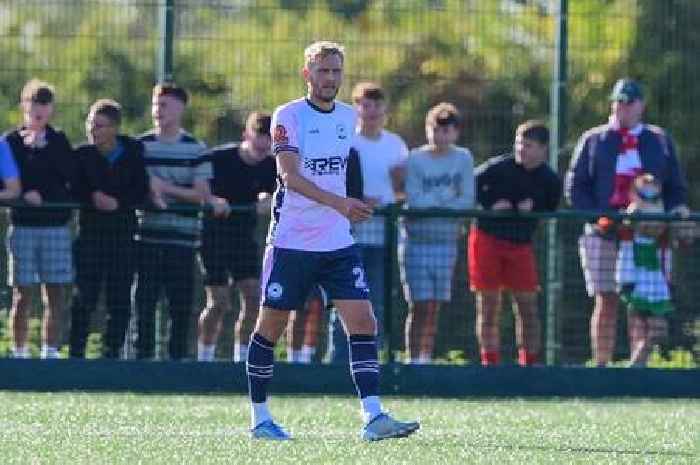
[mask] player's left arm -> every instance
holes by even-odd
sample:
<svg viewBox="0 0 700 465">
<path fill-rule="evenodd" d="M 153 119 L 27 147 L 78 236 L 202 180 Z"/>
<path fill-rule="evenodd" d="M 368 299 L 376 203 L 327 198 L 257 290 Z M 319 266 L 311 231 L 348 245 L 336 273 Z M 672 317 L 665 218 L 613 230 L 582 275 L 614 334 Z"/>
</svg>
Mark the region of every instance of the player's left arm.
<svg viewBox="0 0 700 465">
<path fill-rule="evenodd" d="M 304 196 L 321 204 L 331 207 L 353 222 L 362 221 L 369 219 L 373 211 L 371 206 L 357 199 L 342 197 L 322 189 L 321 189 L 301 175 L 298 168 L 300 161 L 299 155 L 291 151 L 280 151 L 276 156 L 277 164 L 277 168 L 280 178 L 286 187 Z"/>
</svg>

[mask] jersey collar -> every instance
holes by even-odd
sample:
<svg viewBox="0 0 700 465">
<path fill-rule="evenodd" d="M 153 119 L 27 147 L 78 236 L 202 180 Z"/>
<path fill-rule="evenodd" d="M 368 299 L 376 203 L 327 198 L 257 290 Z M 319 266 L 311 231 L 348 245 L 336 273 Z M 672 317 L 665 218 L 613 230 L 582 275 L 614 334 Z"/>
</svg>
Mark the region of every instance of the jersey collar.
<svg viewBox="0 0 700 465">
<path fill-rule="evenodd" d="M 305 100 L 308 105 L 313 109 L 318 112 L 323 113 L 331 113 L 334 111 L 335 107 L 335 102 L 333 103 L 333 107 L 329 110 L 325 110 L 321 108 L 315 104 L 307 97 L 306 96 Z"/>
</svg>

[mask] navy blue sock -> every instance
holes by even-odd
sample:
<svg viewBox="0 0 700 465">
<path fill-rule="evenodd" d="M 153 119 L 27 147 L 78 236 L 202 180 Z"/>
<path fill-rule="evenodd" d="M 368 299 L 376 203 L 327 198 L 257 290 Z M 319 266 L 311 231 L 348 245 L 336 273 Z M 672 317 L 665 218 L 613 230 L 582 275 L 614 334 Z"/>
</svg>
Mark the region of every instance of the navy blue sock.
<svg viewBox="0 0 700 465">
<path fill-rule="evenodd" d="M 266 401 L 267 390 L 267 386 L 273 375 L 273 362 L 274 358 L 273 351 L 274 344 L 255 332 L 250 340 L 246 364 L 250 398 L 253 403 L 262 403 Z"/>
<path fill-rule="evenodd" d="M 360 398 L 363 399 L 370 396 L 378 396 L 379 390 L 379 370 L 377 345 L 375 336 L 371 335 L 351 335 L 348 339 L 349 343 L 350 357 L 350 368 L 353 380 Z"/>
</svg>

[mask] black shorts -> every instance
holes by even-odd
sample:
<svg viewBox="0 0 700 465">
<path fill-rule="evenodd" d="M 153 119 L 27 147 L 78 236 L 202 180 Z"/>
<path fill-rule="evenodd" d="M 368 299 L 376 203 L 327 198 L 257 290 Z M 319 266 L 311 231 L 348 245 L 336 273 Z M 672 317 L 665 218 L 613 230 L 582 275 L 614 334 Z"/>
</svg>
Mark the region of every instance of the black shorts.
<svg viewBox="0 0 700 465">
<path fill-rule="evenodd" d="M 204 279 L 204 285 L 213 286 L 228 285 L 231 279 L 238 281 L 251 278 L 258 279 L 260 274 L 261 259 L 258 245 L 252 237 L 252 231 L 243 228 L 206 224 L 202 235 L 201 262 Z"/>
</svg>

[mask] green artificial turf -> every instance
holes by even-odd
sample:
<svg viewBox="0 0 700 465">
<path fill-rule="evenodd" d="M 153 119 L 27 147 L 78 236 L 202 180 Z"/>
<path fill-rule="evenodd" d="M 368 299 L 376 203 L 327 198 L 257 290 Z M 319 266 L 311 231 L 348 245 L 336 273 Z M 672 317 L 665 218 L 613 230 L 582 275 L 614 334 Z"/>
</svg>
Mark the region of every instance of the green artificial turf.
<svg viewBox="0 0 700 465">
<path fill-rule="evenodd" d="M 528 400 L 400 398 L 386 398 L 384 406 L 400 419 L 421 419 L 421 430 L 409 438 L 364 444 L 358 437 L 360 422 L 357 400 L 349 397 L 274 396 L 270 405 L 278 421 L 292 433 L 294 440 L 286 443 L 251 441 L 248 435 L 248 404 L 245 397 L 236 395 L 160 395 L 69 393 L 0 393 L 0 454 L 2 465 L 89 464 L 169 464 L 412 464 L 696 464 L 700 463 L 700 400 L 607 399 L 599 401 L 548 399 Z"/>
</svg>

